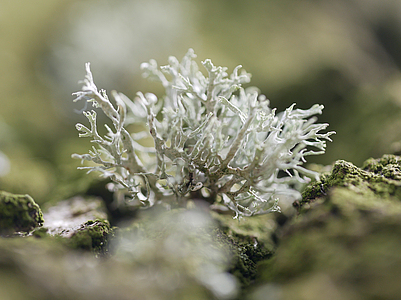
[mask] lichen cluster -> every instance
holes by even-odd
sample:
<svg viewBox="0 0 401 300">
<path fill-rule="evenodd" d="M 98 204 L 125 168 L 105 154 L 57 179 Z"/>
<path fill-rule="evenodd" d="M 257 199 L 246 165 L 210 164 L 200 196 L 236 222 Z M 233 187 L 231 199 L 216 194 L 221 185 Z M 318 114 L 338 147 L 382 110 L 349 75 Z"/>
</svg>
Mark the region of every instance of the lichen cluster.
<svg viewBox="0 0 401 300">
<path fill-rule="evenodd" d="M 250 81 L 250 75 L 237 66 L 229 76 L 225 67 L 216 67 L 209 58 L 201 63 L 207 72 L 207 77 L 198 69 L 194 53 L 191 48 L 180 63 L 175 57 L 169 57 L 169 65 L 159 68 L 155 60 L 142 64 L 144 76 L 161 82 L 167 94 L 159 100 L 153 93 L 139 94 L 133 102 L 121 93 L 112 92 L 117 108 L 110 101 L 105 91 L 97 89 L 88 63 L 85 68 L 87 72 L 82 90 L 76 93 L 76 100 L 91 101 L 95 107 L 100 108 L 112 122 L 114 129 L 106 125 L 108 134 L 102 138 L 97 131 L 96 110 L 82 111 L 90 123 L 90 128 L 80 124 L 76 125 L 81 137 L 89 137 L 99 148 L 93 147 L 89 154 L 73 154 L 74 158 L 96 163 L 82 168 L 99 171 L 114 182 L 114 190 L 139 206 L 151 206 L 158 202 L 182 206 L 195 190 L 209 202 L 224 205 L 235 212 L 236 217 L 279 211 L 277 195 L 285 194 L 300 199 L 300 194 L 289 186 L 308 182 L 308 177 L 317 178 L 318 174 L 304 168 L 305 156 L 324 153 L 327 140 L 333 132 L 321 133 L 329 124 L 317 124 L 314 115 L 322 113 L 323 105 L 314 105 L 309 110 L 294 109 L 295 103 L 280 114 L 269 107 L 269 100 L 255 88 L 244 89 L 241 85 Z M 146 124 L 148 130 L 131 135 L 126 128 L 130 124 Z M 153 139 L 154 147 L 147 148 L 142 145 L 140 140 L 146 137 Z"/>
</svg>

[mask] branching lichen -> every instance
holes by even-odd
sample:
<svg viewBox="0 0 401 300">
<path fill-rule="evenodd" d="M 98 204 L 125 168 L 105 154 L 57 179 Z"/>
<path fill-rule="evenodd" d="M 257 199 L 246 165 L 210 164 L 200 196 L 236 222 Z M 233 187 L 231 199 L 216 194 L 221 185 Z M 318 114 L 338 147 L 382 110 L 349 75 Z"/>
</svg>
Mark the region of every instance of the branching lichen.
<svg viewBox="0 0 401 300">
<path fill-rule="evenodd" d="M 113 189 L 123 195 L 124 199 L 133 201 L 139 206 L 151 206 L 158 202 L 174 205 L 183 205 L 196 191 L 210 202 L 222 204 L 234 211 L 237 217 L 279 211 L 277 195 L 285 194 L 300 198 L 300 193 L 289 186 L 307 182 L 310 177 L 317 178 L 318 174 L 303 167 L 306 156 L 325 153 L 325 142 L 333 132 L 321 133 L 329 124 L 316 124 L 316 114 L 321 114 L 323 105 L 314 105 L 309 110 L 294 109 L 295 103 L 280 114 L 269 107 L 269 100 L 254 88 L 242 89 L 242 84 L 250 82 L 250 74 L 240 70 L 240 65 L 229 76 L 225 67 L 216 67 L 208 58 L 202 64 L 208 73 L 206 77 L 198 68 L 194 53 L 191 48 L 180 62 L 174 57 L 169 57 L 169 65 L 159 67 L 154 60 L 142 64 L 144 76 L 161 82 L 167 94 L 159 99 L 152 93 L 139 93 L 133 102 L 123 94 L 112 91 L 116 106 L 111 103 L 105 91 L 96 88 L 88 62 L 85 67 L 87 72 L 82 90 L 74 94 L 78 97 L 74 101 L 83 100 L 92 102 L 94 107 L 100 108 L 112 122 L 114 129 L 106 125 L 108 133 L 104 138 L 97 133 L 95 110 L 82 112 L 89 120 L 90 128 L 80 124 L 76 125 L 81 137 L 89 137 L 98 147 L 93 147 L 89 154 L 72 155 L 84 161 L 92 161 L 95 165 L 81 167 L 90 171 L 99 171 L 114 182 Z M 128 124 L 147 124 L 148 133 L 130 134 L 126 128 Z M 147 135 L 153 139 L 154 148 L 146 148 L 138 142 Z"/>
</svg>

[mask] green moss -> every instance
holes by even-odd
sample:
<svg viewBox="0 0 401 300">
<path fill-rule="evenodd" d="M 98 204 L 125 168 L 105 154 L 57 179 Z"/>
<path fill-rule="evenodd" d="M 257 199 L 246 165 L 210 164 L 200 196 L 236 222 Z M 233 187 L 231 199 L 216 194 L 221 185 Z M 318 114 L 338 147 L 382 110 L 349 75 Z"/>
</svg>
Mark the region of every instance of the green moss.
<svg viewBox="0 0 401 300">
<path fill-rule="evenodd" d="M 255 238 L 266 247 L 272 251 L 274 247 L 274 243 L 271 236 L 277 226 L 275 218 L 282 215 L 280 213 L 276 213 L 257 215 L 253 216 L 250 218 L 245 218 L 240 220 L 233 219 L 233 215 L 229 214 L 220 214 L 216 212 L 211 211 L 212 218 L 217 221 L 219 225 L 227 235 L 233 237 L 237 236 Z"/>
<path fill-rule="evenodd" d="M 360 169 L 348 162 L 338 160 L 334 165 L 332 171 L 321 176 L 321 180 L 310 184 L 303 193 L 303 199 L 298 206 L 300 214 L 285 226 L 280 233 L 279 245 L 273 258 L 262 262 L 259 268 L 261 288 L 256 293 L 275 286 L 279 291 L 282 299 L 318 299 L 323 291 L 328 291 L 339 299 L 397 299 L 401 293 L 398 279 L 401 275 L 401 242 L 399 238 L 401 234 L 401 158 L 393 155 L 386 155 L 379 159 L 368 159 Z"/>
<path fill-rule="evenodd" d="M 227 227 L 221 227 L 221 223 L 219 228 L 215 228 L 212 235 L 217 244 L 221 245 L 222 248 L 228 248 L 231 258 L 231 262 L 229 266 L 228 271 L 236 277 L 241 286 L 241 290 L 243 291 L 253 283 L 257 274 L 257 266 L 259 262 L 269 258 L 273 255 L 273 251 L 262 243 L 258 241 L 257 237 L 253 236 L 242 235 L 234 232 Z"/>
<path fill-rule="evenodd" d="M 11 234 L 15 232 L 29 232 L 35 228 L 43 225 L 44 219 L 40 208 L 29 195 L 18 195 L 9 193 L 4 191 L 0 191 L 0 234 Z"/>
<path fill-rule="evenodd" d="M 213 235 L 217 238 L 219 243 L 228 245 L 233 257 L 228 271 L 235 276 L 241 285 L 241 292 L 245 295 L 248 287 L 250 287 L 257 277 L 257 267 L 260 262 L 270 258 L 274 252 L 274 244 L 271 238 L 272 233 L 274 232 L 275 226 L 274 214 L 259 215 L 244 219 L 240 221 L 233 219 L 232 215 L 228 215 L 211 212 L 212 218 L 218 222 L 219 229 L 214 231 Z"/>
<path fill-rule="evenodd" d="M 338 294 L 340 299 L 354 299 L 348 295 L 360 295 L 361 299 L 397 299 L 401 291 L 398 280 L 401 275 L 401 242 L 399 238 L 401 234 L 401 202 L 393 198 L 382 198 L 373 195 L 369 197 L 343 187 L 336 187 L 331 190 L 326 197 L 310 203 L 310 207 L 292 221 L 290 225 L 286 227 L 281 237 L 279 246 L 273 259 L 263 262 L 260 268 L 260 282 L 278 284 L 282 293 L 282 299 L 290 299 L 298 293 L 306 293 L 304 299 L 317 299 L 319 291 L 317 278 L 326 278 L 325 282 L 320 284 L 326 285 L 327 289 L 332 288 Z M 306 286 L 310 287 L 304 291 Z"/>
<path fill-rule="evenodd" d="M 368 197 L 377 196 L 384 198 L 394 197 L 401 200 L 401 157 L 393 155 L 386 155 L 379 159 L 369 159 L 364 163 L 362 168 L 358 168 L 351 163 L 341 160 L 335 162 L 331 173 L 326 173 L 321 176 L 320 180 L 313 183 L 306 188 L 303 193 L 303 199 L 297 206 L 302 207 L 304 204 L 312 202 L 321 197 L 326 196 L 329 190 L 333 187 L 344 187 L 357 193 Z"/>
<path fill-rule="evenodd" d="M 234 254 L 231 267 L 229 271 L 238 279 L 241 285 L 242 290 L 248 287 L 253 283 L 256 278 L 257 272 L 257 266 L 259 262 L 269 258 L 273 255 L 273 252 L 265 248 L 263 244 L 259 243 L 257 239 L 249 237 L 241 236 L 235 236 L 231 238 L 231 249 L 233 254 Z"/>
<path fill-rule="evenodd" d="M 48 229 L 43 227 L 37 229 L 32 232 L 32 236 L 33 236 L 37 238 L 44 238 L 48 236 Z"/>
<path fill-rule="evenodd" d="M 82 225 L 72 234 L 70 238 L 65 239 L 67 246 L 76 249 L 91 251 L 98 256 L 102 256 L 108 254 L 109 238 L 113 233 L 113 229 L 111 229 L 108 221 L 102 220 L 97 220 L 93 221 L 88 221 Z"/>
</svg>

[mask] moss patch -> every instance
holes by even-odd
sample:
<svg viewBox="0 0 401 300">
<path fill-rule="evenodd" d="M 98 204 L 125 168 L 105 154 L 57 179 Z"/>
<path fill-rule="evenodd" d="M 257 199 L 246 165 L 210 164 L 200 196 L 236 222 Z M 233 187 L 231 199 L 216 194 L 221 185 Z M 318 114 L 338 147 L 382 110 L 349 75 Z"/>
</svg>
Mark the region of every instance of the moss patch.
<svg viewBox="0 0 401 300">
<path fill-rule="evenodd" d="M 97 220 L 93 221 L 88 221 L 75 230 L 75 232 L 70 235 L 70 237 L 65 239 L 67 246 L 76 249 L 91 251 L 97 256 L 103 256 L 108 254 L 109 248 L 109 237 L 113 234 L 113 230 L 110 226 L 108 221 L 102 220 Z"/>
<path fill-rule="evenodd" d="M 233 252 L 232 264 L 229 270 L 229 272 L 235 276 L 240 283 L 242 291 L 248 287 L 255 281 L 257 274 L 257 266 L 259 262 L 269 258 L 273 255 L 273 251 L 269 250 L 262 244 L 258 242 L 257 238 L 253 237 L 234 235 L 236 236 L 228 236 L 227 243 L 230 247 L 232 254 Z"/>
<path fill-rule="evenodd" d="M 346 161 L 337 161 L 334 166 L 332 172 L 324 175 L 319 182 L 312 183 L 303 194 L 304 198 L 298 207 L 300 214 L 282 228 L 279 240 L 279 245 L 272 259 L 263 261 L 259 267 L 259 286 L 252 299 L 263 299 L 258 296 L 268 297 L 268 292 L 280 294 L 280 299 L 318 299 L 322 298 L 359 300 L 366 299 L 398 299 L 401 292 L 399 281 L 401 274 L 401 236 L 400 157 L 387 155 L 379 159 L 369 159 L 361 169 Z M 326 293 L 334 296 L 325 297 Z"/>
<path fill-rule="evenodd" d="M 279 246 L 273 259 L 262 263 L 260 270 L 260 282 L 274 284 L 280 287 L 283 299 L 293 299 L 296 295 L 305 294 L 297 299 L 316 299 L 324 285 L 324 290 L 331 290 L 338 295 L 338 299 L 397 299 L 401 292 L 401 288 L 398 281 L 401 275 L 401 241 L 399 237 L 401 233 L 401 202 L 393 200 L 365 196 L 344 188 L 337 188 L 332 189 L 325 199 L 321 199 L 312 203 L 309 209 L 295 219 L 285 230 L 281 237 Z M 318 279 L 325 278 L 324 282 Z"/>
<path fill-rule="evenodd" d="M 364 163 L 362 168 L 358 168 L 351 163 L 342 160 L 336 161 L 331 172 L 323 174 L 320 179 L 307 187 L 302 194 L 303 197 L 302 202 L 295 204 L 301 208 L 304 204 L 312 202 L 321 197 L 326 196 L 329 190 L 333 187 L 344 187 L 357 193 L 368 197 L 375 196 L 382 198 L 396 197 L 401 200 L 401 157 L 393 155 L 385 155 L 379 159 L 369 159 Z"/>
<path fill-rule="evenodd" d="M 29 195 L 18 195 L 9 193 L 4 191 L 0 191 L 0 234 L 11 234 L 15 232 L 28 232 L 37 227 L 42 226 L 44 221 L 41 209 Z"/>
</svg>

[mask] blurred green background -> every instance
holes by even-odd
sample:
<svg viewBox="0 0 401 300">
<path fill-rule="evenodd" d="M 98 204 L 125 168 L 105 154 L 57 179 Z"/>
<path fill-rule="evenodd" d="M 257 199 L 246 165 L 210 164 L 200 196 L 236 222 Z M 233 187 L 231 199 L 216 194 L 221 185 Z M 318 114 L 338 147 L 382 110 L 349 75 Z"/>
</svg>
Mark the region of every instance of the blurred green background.
<svg viewBox="0 0 401 300">
<path fill-rule="evenodd" d="M 73 125 L 77 122 L 85 122 L 82 116 L 73 110 L 82 108 L 83 103 L 73 103 L 71 93 L 80 89 L 77 82 L 85 77 L 84 63 L 90 61 L 97 87 L 119 90 L 132 98 L 137 91 L 163 93 L 160 87 L 141 78 L 140 63 L 152 58 L 165 65 L 170 54 L 180 59 L 190 47 L 194 49 L 200 61 L 210 57 L 216 65 L 228 66 L 230 71 L 240 63 L 247 72 L 253 73 L 252 85 L 257 86 L 271 101 L 272 106 L 282 110 L 295 102 L 299 108 L 307 108 L 316 103 L 325 104 L 325 110 L 319 121 L 330 123 L 329 130 L 337 131 L 324 156 L 310 157 L 309 162 L 329 164 L 338 159 L 345 159 L 359 165 L 368 157 L 400 152 L 401 130 L 401 1 L 387 0 L 249 0 L 113 0 L 101 1 L 79 0 L 26 0 L 10 1 L 2 0 L 0 7 L 0 188 L 14 193 L 29 193 L 40 203 L 66 197 L 83 182 L 84 171 L 76 171 L 79 162 L 70 158 L 71 152 L 83 153 L 90 147 L 89 140 L 80 139 Z"/>
</svg>

